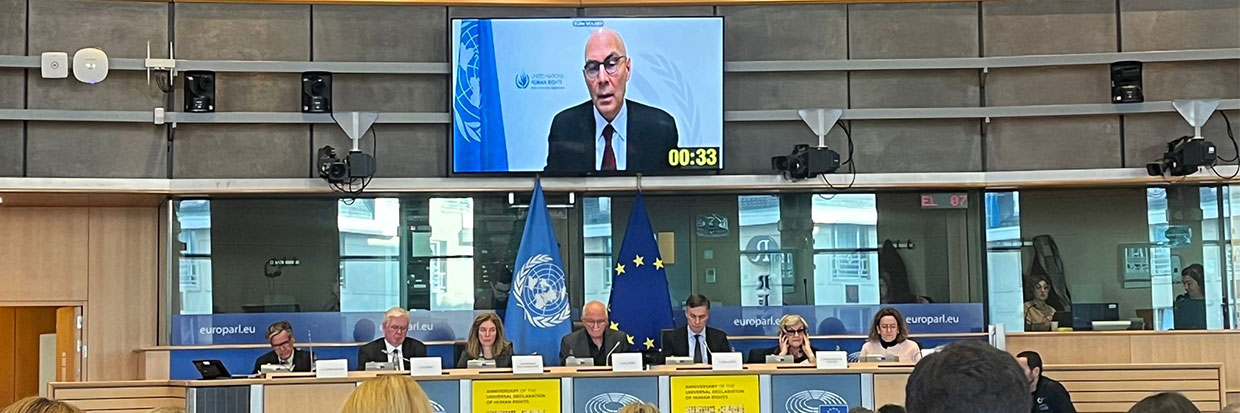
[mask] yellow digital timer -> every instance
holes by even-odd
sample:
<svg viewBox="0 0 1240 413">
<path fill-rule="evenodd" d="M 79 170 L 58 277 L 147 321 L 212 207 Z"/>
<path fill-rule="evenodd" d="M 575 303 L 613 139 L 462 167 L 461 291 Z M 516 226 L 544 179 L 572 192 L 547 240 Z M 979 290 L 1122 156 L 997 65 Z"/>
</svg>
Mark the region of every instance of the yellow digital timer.
<svg viewBox="0 0 1240 413">
<path fill-rule="evenodd" d="M 668 165 L 675 168 L 686 169 L 718 169 L 720 164 L 720 149 L 716 147 L 693 147 L 689 148 L 675 148 L 668 151 Z"/>
</svg>

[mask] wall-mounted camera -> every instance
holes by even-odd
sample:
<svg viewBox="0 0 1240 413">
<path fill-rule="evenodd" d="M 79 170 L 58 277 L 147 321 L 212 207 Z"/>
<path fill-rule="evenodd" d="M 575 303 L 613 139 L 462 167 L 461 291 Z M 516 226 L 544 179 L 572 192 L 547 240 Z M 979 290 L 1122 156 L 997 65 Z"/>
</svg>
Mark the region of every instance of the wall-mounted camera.
<svg viewBox="0 0 1240 413">
<path fill-rule="evenodd" d="M 772 169 L 781 173 L 787 180 L 803 180 L 823 174 L 832 173 L 839 169 L 841 160 L 839 153 L 824 146 L 812 146 L 805 144 L 799 144 L 794 146 L 792 154 L 772 157 Z"/>
<path fill-rule="evenodd" d="M 374 157 L 360 151 L 351 151 L 343 156 L 339 156 L 335 148 L 331 146 L 324 146 L 318 150 L 318 166 L 319 176 L 331 184 L 346 184 L 356 180 L 364 180 L 372 178 L 376 171 L 376 165 Z"/>
</svg>

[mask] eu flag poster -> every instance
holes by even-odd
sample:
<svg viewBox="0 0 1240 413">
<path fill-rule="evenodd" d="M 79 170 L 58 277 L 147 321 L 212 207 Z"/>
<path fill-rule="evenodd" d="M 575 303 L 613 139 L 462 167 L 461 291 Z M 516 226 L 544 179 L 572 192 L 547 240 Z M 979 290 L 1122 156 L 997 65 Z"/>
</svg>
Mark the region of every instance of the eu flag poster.
<svg viewBox="0 0 1240 413">
<path fill-rule="evenodd" d="M 609 302 L 611 327 L 626 332 L 631 351 L 648 351 L 661 348 L 660 331 L 673 328 L 671 301 L 664 266 L 640 191 L 636 197 L 622 244 L 612 268 L 613 274 L 612 288 Z"/>
<path fill-rule="evenodd" d="M 513 342 L 515 354 L 537 354 L 543 357 L 545 365 L 555 365 L 558 361 L 559 343 L 562 337 L 571 331 L 569 298 L 566 286 L 566 280 L 558 245 L 547 208 L 540 182 L 536 182 L 514 268 L 515 272 L 507 307 L 504 322 L 508 337 Z"/>
</svg>

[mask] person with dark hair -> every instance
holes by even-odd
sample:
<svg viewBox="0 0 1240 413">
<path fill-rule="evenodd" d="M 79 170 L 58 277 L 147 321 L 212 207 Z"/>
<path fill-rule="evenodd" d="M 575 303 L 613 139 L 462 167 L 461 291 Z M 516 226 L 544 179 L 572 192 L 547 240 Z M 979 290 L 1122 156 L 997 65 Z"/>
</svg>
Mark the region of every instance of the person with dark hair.
<svg viewBox="0 0 1240 413">
<path fill-rule="evenodd" d="M 707 326 L 710 314 L 710 301 L 703 294 L 691 294 L 685 302 L 685 313 L 687 321 L 687 326 L 669 331 L 663 339 L 662 356 L 667 357 L 691 357 L 695 363 L 711 363 L 711 353 L 718 352 L 728 352 L 732 350 L 725 332 Z"/>
<path fill-rule="evenodd" d="M 1024 307 L 1025 329 L 1028 331 L 1050 331 L 1052 328 L 1052 324 L 1056 311 L 1054 307 L 1050 306 L 1047 302 L 1051 289 L 1049 280 L 1044 275 L 1038 275 L 1029 278 L 1026 284 L 1029 292 L 1028 294 L 1031 299 L 1025 302 Z"/>
<path fill-rule="evenodd" d="M 892 404 L 888 404 L 881 407 L 877 410 L 877 413 L 905 413 L 907 412 L 905 408 L 899 405 Z"/>
<path fill-rule="evenodd" d="M 943 349 L 925 357 L 913 370 L 907 381 L 905 409 L 910 413 L 1029 413 L 1031 401 L 1027 380 L 1019 365 L 1011 355 L 977 340 L 961 340 L 947 345 Z"/>
<path fill-rule="evenodd" d="M 1029 390 L 1032 396 L 1032 413 L 1046 412 L 1057 413 L 1077 413 L 1072 402 L 1070 395 L 1064 386 L 1058 382 L 1042 375 L 1043 362 L 1038 352 L 1031 351 L 1024 351 L 1016 355 L 1018 361 L 1029 381 Z"/>
<path fill-rule="evenodd" d="M 1166 392 L 1146 397 L 1128 410 L 1128 413 L 1200 413 L 1200 411 L 1191 401 L 1181 394 L 1172 392 Z"/>
<path fill-rule="evenodd" d="M 1184 268 L 1181 273 L 1181 280 L 1184 287 L 1185 293 L 1177 297 L 1173 305 L 1175 329 L 1180 330 L 1206 329 L 1206 308 L 1204 292 L 1204 267 L 1200 264 L 1193 264 Z"/>
<path fill-rule="evenodd" d="M 860 353 L 861 357 L 873 354 L 895 356 L 902 362 L 918 362 L 921 358 L 921 349 L 916 342 L 908 338 L 908 328 L 904 318 L 895 308 L 887 307 L 879 310 L 875 315 L 872 321 L 869 336 Z"/>
<path fill-rule="evenodd" d="M 296 351 L 292 325 L 287 321 L 277 321 L 268 327 L 266 338 L 272 350 L 257 358 L 254 364 L 253 374 L 259 374 L 263 365 L 282 365 L 294 372 L 309 372 L 312 368 L 312 358 L 310 352 Z"/>
</svg>

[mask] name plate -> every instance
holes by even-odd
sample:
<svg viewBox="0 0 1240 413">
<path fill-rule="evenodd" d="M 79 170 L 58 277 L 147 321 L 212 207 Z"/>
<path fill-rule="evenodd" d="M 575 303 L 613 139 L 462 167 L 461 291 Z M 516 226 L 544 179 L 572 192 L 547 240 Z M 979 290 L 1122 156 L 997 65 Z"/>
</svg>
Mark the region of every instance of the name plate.
<svg viewBox="0 0 1240 413">
<path fill-rule="evenodd" d="M 612 370 L 618 372 L 639 371 L 643 371 L 642 354 L 640 353 L 613 353 L 611 357 Z"/>
<path fill-rule="evenodd" d="M 317 363 L 316 378 L 341 378 L 348 377 L 348 361 L 345 359 L 335 359 L 331 360 L 319 360 Z"/>
<path fill-rule="evenodd" d="M 536 355 L 525 355 L 521 356 L 512 356 L 512 374 L 539 374 L 543 373 L 543 360 L 542 356 Z"/>
<path fill-rule="evenodd" d="M 817 369 L 847 369 L 847 352 L 843 351 L 816 351 Z"/>
<path fill-rule="evenodd" d="M 410 376 L 437 376 L 442 375 L 442 360 L 438 357 L 413 357 L 415 358 L 409 358 Z"/>
<path fill-rule="evenodd" d="M 718 352 L 716 353 L 712 353 L 712 370 L 743 370 L 742 354 L 738 352 Z"/>
</svg>

